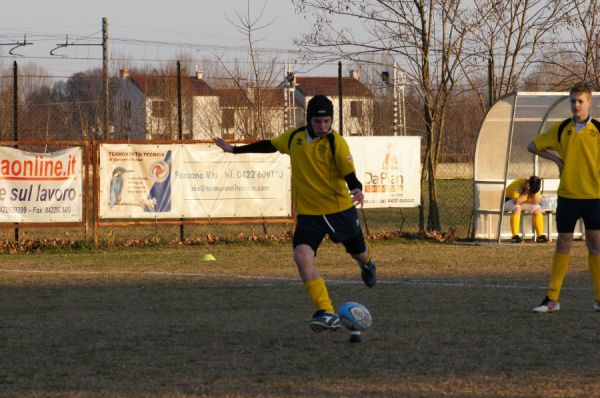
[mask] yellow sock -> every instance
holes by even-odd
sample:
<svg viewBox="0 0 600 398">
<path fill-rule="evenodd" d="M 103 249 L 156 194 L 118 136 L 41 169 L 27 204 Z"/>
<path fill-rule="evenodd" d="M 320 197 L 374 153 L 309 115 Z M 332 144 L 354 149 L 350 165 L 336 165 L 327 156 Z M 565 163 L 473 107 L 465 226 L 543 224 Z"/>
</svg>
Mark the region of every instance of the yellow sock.
<svg viewBox="0 0 600 398">
<path fill-rule="evenodd" d="M 513 236 L 518 235 L 519 235 L 520 223 L 520 213 L 512 213 L 510 217 L 510 222 L 512 234 Z"/>
<path fill-rule="evenodd" d="M 543 214 L 539 213 L 538 214 L 534 214 L 532 215 L 532 219 L 536 233 L 536 236 L 540 236 L 544 234 Z"/>
<path fill-rule="evenodd" d="M 318 310 L 324 310 L 330 313 L 335 313 L 325 282 L 323 278 L 320 277 L 306 282 L 304 284 L 308 293 Z"/>
<path fill-rule="evenodd" d="M 595 300 L 600 302 L 600 256 L 588 255 L 588 263 L 593 283 L 595 294 Z"/>
<path fill-rule="evenodd" d="M 569 266 L 570 254 L 565 254 L 555 253 L 553 257 L 549 288 L 548 293 L 548 298 L 553 301 L 558 301 L 563 281 Z"/>
</svg>

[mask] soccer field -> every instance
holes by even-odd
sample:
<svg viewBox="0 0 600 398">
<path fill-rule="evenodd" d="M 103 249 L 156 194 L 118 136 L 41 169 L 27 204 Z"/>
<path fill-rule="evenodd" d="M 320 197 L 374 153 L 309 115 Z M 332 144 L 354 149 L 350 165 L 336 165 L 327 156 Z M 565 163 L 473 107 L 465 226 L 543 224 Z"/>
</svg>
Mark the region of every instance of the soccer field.
<svg viewBox="0 0 600 398">
<path fill-rule="evenodd" d="M 297 276 L 289 243 L 252 243 L 11 255 L 2 255 L 0 263 L 0 396 L 38 397 L 124 396 L 289 397 L 424 397 L 447 396 L 472 397 L 540 397 L 597 396 L 600 392 L 598 353 L 600 314 L 592 312 L 593 292 L 588 272 L 584 244 L 577 241 L 565 285 L 559 314 L 533 314 L 528 311 L 545 296 L 553 245 L 456 245 L 394 240 L 371 243 L 379 268 L 379 285 L 370 290 L 361 283 L 358 269 L 340 247 L 325 242 L 316 260 L 328 283 L 336 306 L 349 299 L 365 304 L 371 311 L 375 322 L 359 344 L 347 344 L 348 331 L 315 335 L 307 326 L 314 309 Z M 200 262 L 199 258 L 210 251 L 218 261 Z"/>
</svg>

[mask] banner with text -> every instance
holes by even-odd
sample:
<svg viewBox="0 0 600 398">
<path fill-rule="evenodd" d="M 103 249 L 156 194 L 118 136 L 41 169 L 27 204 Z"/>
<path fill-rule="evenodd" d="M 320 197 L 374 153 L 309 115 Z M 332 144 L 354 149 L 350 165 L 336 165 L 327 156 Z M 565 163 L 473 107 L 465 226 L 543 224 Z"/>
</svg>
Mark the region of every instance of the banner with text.
<svg viewBox="0 0 600 398">
<path fill-rule="evenodd" d="M 20 223 L 25 222 L 37 223 L 56 222 L 81 222 L 83 213 L 82 147 L 76 147 L 50 153 L 31 153 L 8 147 L 0 147 L 0 222 Z"/>
<path fill-rule="evenodd" d="M 357 178 L 362 182 L 365 199 L 364 208 L 407 207 L 417 207 L 420 203 L 420 177 L 421 173 L 420 164 L 420 137 L 410 136 L 382 136 L 380 137 L 345 137 L 349 145 L 355 164 Z"/>
<path fill-rule="evenodd" d="M 279 154 L 246 154 L 234 155 L 225 153 L 213 144 L 178 144 L 164 145 L 142 144 L 101 144 L 100 149 L 100 197 L 99 218 L 210 218 L 233 217 L 291 217 L 291 186 L 289 157 Z"/>
</svg>

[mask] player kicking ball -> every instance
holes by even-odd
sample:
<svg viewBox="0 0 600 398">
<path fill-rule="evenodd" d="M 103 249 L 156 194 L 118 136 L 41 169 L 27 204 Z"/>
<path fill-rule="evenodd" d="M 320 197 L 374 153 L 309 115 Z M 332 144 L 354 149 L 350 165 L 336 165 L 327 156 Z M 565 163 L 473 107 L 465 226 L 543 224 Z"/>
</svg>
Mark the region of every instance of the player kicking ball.
<svg viewBox="0 0 600 398">
<path fill-rule="evenodd" d="M 560 291 L 569 265 L 570 253 L 575 225 L 579 218 L 583 218 L 588 255 L 588 263 L 595 291 L 594 310 L 600 312 L 600 175 L 598 169 L 600 162 L 600 122 L 591 118 L 590 111 L 592 104 L 592 90 L 585 82 L 579 82 L 572 87 L 569 95 L 572 118 L 554 124 L 544 133 L 536 137 L 528 146 L 529 151 L 539 156 L 555 162 L 560 172 L 556 218 L 558 237 L 552 263 L 548 293 L 544 300 L 531 310 L 537 313 L 556 312 L 560 310 Z"/>
<path fill-rule="evenodd" d="M 358 264 L 363 282 L 372 289 L 376 283 L 376 265 L 371 257 L 363 235 L 355 205 L 363 205 L 364 198 L 360 181 L 356 177 L 354 163 L 347 143 L 344 138 L 331 128 L 333 119 L 333 103 L 326 97 L 318 94 L 307 103 L 307 125 L 289 130 L 270 140 L 263 140 L 248 145 L 234 146 L 219 138 L 215 139 L 215 144 L 228 153 L 270 153 L 278 151 L 290 156 L 292 171 L 292 188 L 296 211 L 296 226 L 293 237 L 293 257 L 298 269 L 299 274 L 317 310 L 310 321 L 310 328 L 316 332 L 338 330 L 342 325 L 339 318 L 336 314 L 325 282 L 315 264 L 315 258 L 319 247 L 326 234 L 335 243 L 342 243 L 347 251 Z"/>
</svg>

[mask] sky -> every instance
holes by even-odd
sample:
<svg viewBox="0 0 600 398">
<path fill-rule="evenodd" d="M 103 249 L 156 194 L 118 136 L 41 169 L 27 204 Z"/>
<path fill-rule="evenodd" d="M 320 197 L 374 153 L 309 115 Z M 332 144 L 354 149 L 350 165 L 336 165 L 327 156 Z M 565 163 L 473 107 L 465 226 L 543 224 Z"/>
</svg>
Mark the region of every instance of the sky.
<svg viewBox="0 0 600 398">
<path fill-rule="evenodd" d="M 250 15 L 255 18 L 265 9 L 259 24 L 269 26 L 257 33 L 256 39 L 262 38 L 258 46 L 263 48 L 297 50 L 293 40 L 310 31 L 310 21 L 296 14 L 292 0 L 191 0 L 22 0 L 6 2 L 0 15 L 0 66 L 4 68 L 11 67 L 15 59 L 20 66 L 31 62 L 44 67 L 50 76 L 67 77 L 76 72 L 102 67 L 102 53 L 101 40 L 102 18 L 107 16 L 109 40 L 109 55 L 112 69 L 119 68 L 119 59 L 134 59 L 133 64 L 158 64 L 167 60 L 176 60 L 183 51 L 194 61 L 212 57 L 217 53 L 229 62 L 239 59 L 247 59 L 246 39 L 228 20 L 239 22 L 236 12 L 246 15 L 250 6 Z M 296 72 L 311 75 L 336 75 L 337 67 L 334 63 L 318 67 L 314 64 L 305 66 L 298 63 L 295 68 Z M 295 54 L 283 52 L 270 52 L 267 58 L 277 57 L 282 63 L 297 61 Z M 53 51 L 60 56 L 51 56 L 49 51 L 66 42 L 67 34 L 71 43 L 88 45 L 70 46 Z M 12 44 L 25 41 L 33 44 L 13 49 L 14 56 L 9 54 Z"/>
</svg>

